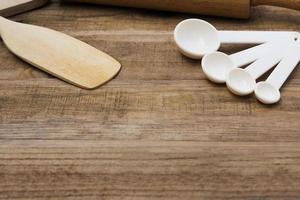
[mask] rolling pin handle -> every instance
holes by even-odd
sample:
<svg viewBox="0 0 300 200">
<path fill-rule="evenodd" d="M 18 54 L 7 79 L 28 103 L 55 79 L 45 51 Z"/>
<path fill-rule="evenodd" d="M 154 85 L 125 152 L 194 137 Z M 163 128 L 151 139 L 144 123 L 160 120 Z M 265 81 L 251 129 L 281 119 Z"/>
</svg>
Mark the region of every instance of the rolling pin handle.
<svg viewBox="0 0 300 200">
<path fill-rule="evenodd" d="M 296 10 L 300 10 L 300 0 L 252 0 L 251 3 L 252 6 L 266 5 L 273 6 L 282 7 Z"/>
</svg>

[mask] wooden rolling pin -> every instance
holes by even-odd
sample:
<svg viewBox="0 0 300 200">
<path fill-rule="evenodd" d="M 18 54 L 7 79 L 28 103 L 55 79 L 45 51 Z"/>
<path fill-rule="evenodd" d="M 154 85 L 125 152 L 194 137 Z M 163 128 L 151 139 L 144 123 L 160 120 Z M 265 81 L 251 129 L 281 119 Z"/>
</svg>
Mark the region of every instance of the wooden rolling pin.
<svg viewBox="0 0 300 200">
<path fill-rule="evenodd" d="M 162 10 L 182 12 L 215 16 L 220 16 L 237 18 L 241 18 L 245 19 L 250 17 L 250 8 L 256 6 L 262 5 L 266 5 L 282 7 L 300 10 L 300 0 L 65 0 L 63 1 L 76 2 L 95 3 L 100 4 L 121 6 L 142 8 Z"/>
</svg>

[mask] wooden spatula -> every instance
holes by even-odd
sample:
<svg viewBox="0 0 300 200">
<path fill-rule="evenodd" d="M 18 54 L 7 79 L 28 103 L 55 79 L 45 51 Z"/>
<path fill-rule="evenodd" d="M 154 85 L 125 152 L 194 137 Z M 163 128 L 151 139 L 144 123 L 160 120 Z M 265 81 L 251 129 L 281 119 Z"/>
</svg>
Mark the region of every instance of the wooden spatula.
<svg viewBox="0 0 300 200">
<path fill-rule="evenodd" d="M 40 69 L 45 71 L 63 80 L 80 87 L 90 89 L 97 87 L 105 83 L 114 77 L 118 73 L 121 68 L 121 64 L 110 56 L 85 43 L 62 33 L 46 28 L 19 23 L 8 20 L 0 16 L 0 34 L 7 47 L 16 55 L 25 61 Z"/>
<path fill-rule="evenodd" d="M 0 16 L 6 16 L 4 17 L 15 15 L 41 6 L 47 2 L 49 0 L 0 0 Z"/>
</svg>

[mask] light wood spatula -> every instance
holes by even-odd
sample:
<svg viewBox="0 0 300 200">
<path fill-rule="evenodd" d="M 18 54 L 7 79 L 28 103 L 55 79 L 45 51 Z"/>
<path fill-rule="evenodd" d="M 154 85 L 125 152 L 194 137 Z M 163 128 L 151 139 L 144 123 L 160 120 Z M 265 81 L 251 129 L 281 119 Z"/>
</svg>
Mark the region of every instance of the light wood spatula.
<svg viewBox="0 0 300 200">
<path fill-rule="evenodd" d="M 118 73 L 121 68 L 121 64 L 110 56 L 85 43 L 80 41 L 65 34 L 46 28 L 30 25 L 14 22 L 0 16 L 0 34 L 4 42 L 11 52 L 30 64 L 59 78 L 70 83 L 83 88 L 90 89 L 97 87 L 105 83 L 114 77 Z"/>
</svg>

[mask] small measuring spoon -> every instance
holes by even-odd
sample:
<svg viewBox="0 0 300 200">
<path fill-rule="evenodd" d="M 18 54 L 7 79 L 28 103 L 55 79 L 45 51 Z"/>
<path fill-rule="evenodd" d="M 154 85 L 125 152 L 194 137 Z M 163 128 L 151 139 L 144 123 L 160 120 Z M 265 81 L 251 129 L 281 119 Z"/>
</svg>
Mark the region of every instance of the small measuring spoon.
<svg viewBox="0 0 300 200">
<path fill-rule="evenodd" d="M 261 58 L 250 65 L 247 68 L 243 69 L 238 68 L 236 69 L 231 70 L 228 74 L 226 79 L 226 83 L 229 90 L 233 93 L 237 95 L 242 96 L 250 94 L 253 92 L 256 86 L 256 82 L 255 80 L 265 73 L 274 66 L 281 61 L 284 56 L 285 55 L 281 52 L 288 48 L 287 43 L 287 41 L 284 42 L 282 41 L 278 43 L 278 45 L 272 50 L 271 50 Z M 289 43 L 291 43 L 290 40 Z"/>
<path fill-rule="evenodd" d="M 228 55 L 222 52 L 215 52 L 205 55 L 202 60 L 202 69 L 207 78 L 213 82 L 218 83 L 224 83 L 226 82 L 226 78 L 229 71 L 235 68 L 241 67 L 245 65 L 249 64 L 260 58 L 263 55 L 277 43 L 273 42 L 268 42 L 248 49 L 231 55 Z"/>
<path fill-rule="evenodd" d="M 255 91 L 255 95 L 257 99 L 261 102 L 265 104 L 272 104 L 276 103 L 280 100 L 281 96 L 279 91 L 282 86 L 292 72 L 296 67 L 300 61 L 300 35 L 299 33 L 299 37 L 295 42 L 295 43 L 283 59 L 270 75 L 266 81 L 259 82 L 256 87 Z"/>
<path fill-rule="evenodd" d="M 218 31 L 214 26 L 207 22 L 203 20 L 197 19 L 188 19 L 179 23 L 176 27 L 174 33 L 174 39 L 179 49 L 182 53 L 188 57 L 195 59 L 200 59 L 206 54 L 211 53 L 217 51 L 222 43 L 233 43 L 254 44 L 258 44 L 267 42 L 290 36 L 295 36 L 296 32 L 270 31 Z"/>
</svg>

